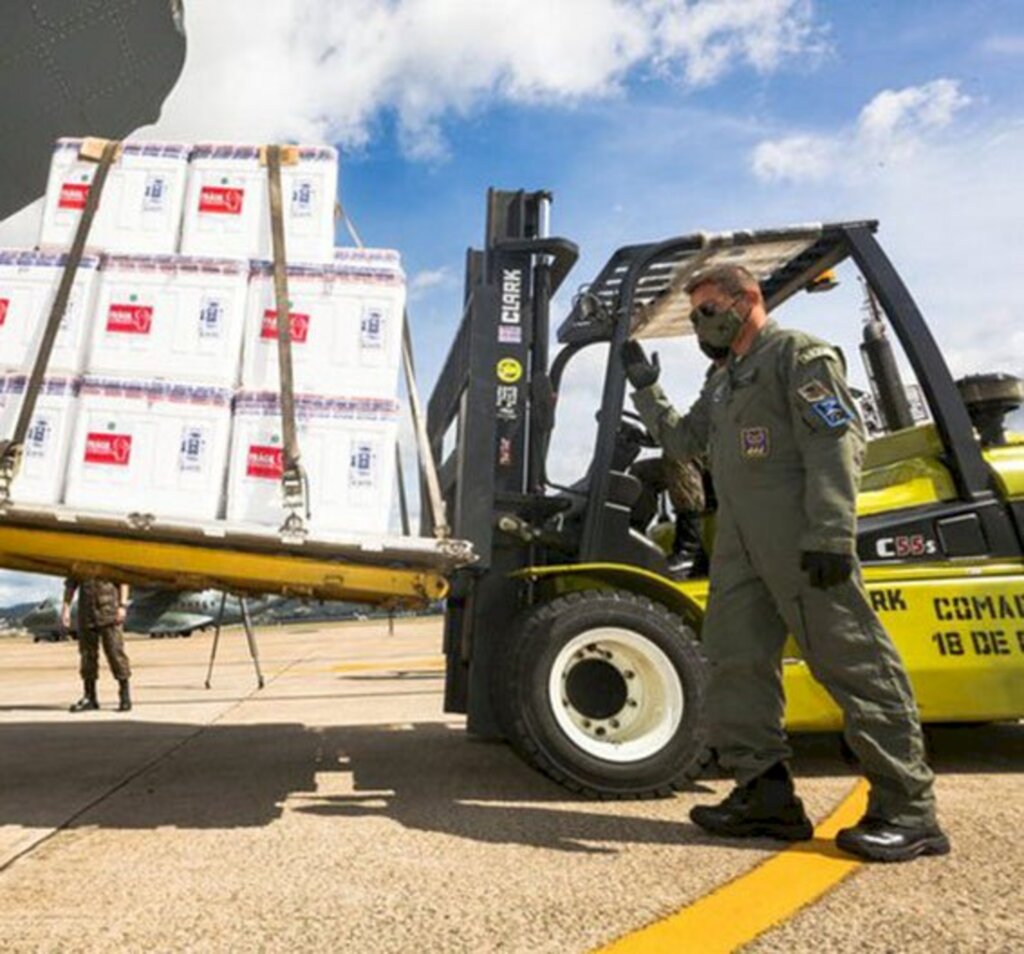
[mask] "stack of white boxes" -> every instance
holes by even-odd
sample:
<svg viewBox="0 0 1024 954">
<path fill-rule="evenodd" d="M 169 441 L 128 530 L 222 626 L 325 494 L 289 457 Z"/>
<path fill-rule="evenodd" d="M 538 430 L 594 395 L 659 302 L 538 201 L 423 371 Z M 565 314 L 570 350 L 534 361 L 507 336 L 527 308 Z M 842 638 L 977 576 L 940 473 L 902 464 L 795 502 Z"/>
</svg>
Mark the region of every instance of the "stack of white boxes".
<svg viewBox="0 0 1024 954">
<path fill-rule="evenodd" d="M 267 169 L 261 160 L 261 147 L 251 145 L 199 144 L 192 150 L 181 249 L 186 254 L 244 257 L 248 259 L 267 259 L 272 257 Z M 333 148 L 320 146 L 297 148 L 297 162 L 281 167 L 284 227 L 288 262 L 330 263 L 334 246 L 334 214 L 338 165 L 337 151 Z"/>
<path fill-rule="evenodd" d="M 88 255 L 82 259 L 74 279 L 65 316 L 59 328 L 45 378 L 27 431 L 22 465 L 10 491 L 14 500 L 35 504 L 51 505 L 61 502 L 77 399 L 79 380 L 87 348 L 88 329 L 100 259 Z M 32 251 L 0 250 L 0 434 L 7 438 L 13 434 L 24 393 L 48 315 L 64 269 L 65 255 Z"/>
<path fill-rule="evenodd" d="M 312 528 L 382 533 L 387 527 L 394 482 L 394 454 L 399 406 L 396 400 L 406 282 L 396 253 L 372 250 L 339 250 L 331 265 L 293 265 L 288 268 L 289 312 L 299 445 L 308 478 Z M 281 515 L 279 484 L 282 456 L 278 386 L 277 316 L 271 265 L 256 263 L 250 286 L 242 376 L 242 390 L 237 401 L 228 498 L 228 519 L 266 523 Z"/>
<path fill-rule="evenodd" d="M 273 289 L 266 167 L 259 146 L 126 142 L 112 167 L 87 247 L 105 254 L 83 258 L 26 446 L 25 463 L 13 490 L 15 502 L 64 503 L 79 509 L 209 521 L 218 517 L 279 527 L 284 517 L 280 484 L 283 462 L 277 373 L 276 310 Z M 281 167 L 299 444 L 309 482 L 312 530 L 379 533 L 386 531 L 393 487 L 398 405 L 396 398 L 406 283 L 397 252 L 333 248 L 337 154 L 333 148 L 297 147 L 297 162 Z M 0 425 L 9 436 L 63 263 L 61 253 L 0 252 Z M 81 140 L 59 140 L 51 169 L 39 246 L 60 251 L 70 246 L 96 166 L 79 157 Z"/>
<path fill-rule="evenodd" d="M 172 255 L 150 256 L 113 255 L 105 257 L 95 300 L 87 372 L 80 392 L 80 412 L 72 449 L 66 503 L 77 508 L 146 512 L 168 517 L 217 518 L 222 512 L 223 477 L 229 443 L 232 393 L 237 381 L 248 277 L 245 261 Z"/>
<path fill-rule="evenodd" d="M 168 254 L 177 252 L 182 210 L 188 173 L 189 146 L 179 143 L 125 142 L 117 159 L 109 171 L 101 202 L 91 228 L 87 248 L 104 252 Z M 83 141 L 79 139 L 59 139 L 55 146 L 44 204 L 40 247 L 65 250 L 70 247 L 98 165 L 80 156 Z"/>
</svg>

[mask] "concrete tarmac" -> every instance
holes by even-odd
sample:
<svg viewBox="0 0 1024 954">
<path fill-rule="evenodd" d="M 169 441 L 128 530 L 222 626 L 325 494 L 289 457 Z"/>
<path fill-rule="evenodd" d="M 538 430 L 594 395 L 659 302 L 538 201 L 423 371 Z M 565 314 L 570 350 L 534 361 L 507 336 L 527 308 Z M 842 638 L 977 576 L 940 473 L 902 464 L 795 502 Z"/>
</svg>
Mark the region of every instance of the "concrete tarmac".
<svg viewBox="0 0 1024 954">
<path fill-rule="evenodd" d="M 505 746 L 468 740 L 461 718 L 443 715 L 439 619 L 399 620 L 393 637 L 380 622 L 268 629 L 258 639 L 268 686 L 259 691 L 240 631 L 225 631 L 211 690 L 203 689 L 210 635 L 174 640 L 129 639 L 137 707 L 127 715 L 114 713 L 115 687 L 105 671 L 100 687 L 104 712 L 72 715 L 65 708 L 78 694 L 76 646 L 0 638 L 0 951 L 548 951 L 587 952 L 675 912 L 775 855 L 778 843 L 711 840 L 685 821 L 690 805 L 724 795 L 729 783 L 705 779 L 671 800 L 607 804 L 576 798 L 520 763 Z M 754 941 L 753 951 L 1024 951 L 1024 909 L 1018 897 L 1024 860 L 1024 726 L 1014 725 L 932 731 L 942 817 L 954 841 L 954 855 L 903 866 L 863 866 L 822 900 Z M 795 768 L 809 812 L 821 819 L 848 793 L 855 781 L 832 735 L 799 739 Z M 703 950 L 701 938 L 681 938 L 675 950 Z"/>
</svg>

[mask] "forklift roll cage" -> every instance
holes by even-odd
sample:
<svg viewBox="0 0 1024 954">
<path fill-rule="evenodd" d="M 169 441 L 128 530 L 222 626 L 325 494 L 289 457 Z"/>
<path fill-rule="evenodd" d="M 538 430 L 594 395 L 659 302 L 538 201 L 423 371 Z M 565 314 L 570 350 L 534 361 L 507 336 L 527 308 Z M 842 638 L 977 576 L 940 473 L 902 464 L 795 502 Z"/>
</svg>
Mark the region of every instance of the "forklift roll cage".
<svg viewBox="0 0 1024 954">
<path fill-rule="evenodd" d="M 470 541 L 480 561 L 454 574 L 446 619 L 446 709 L 468 713 L 470 732 L 490 736 L 502 734 L 492 712 L 490 676 L 504 628 L 534 597 L 527 570 L 550 563 L 539 526 L 569 503 L 565 497 L 549 496 L 544 464 L 553 427 L 555 398 L 567 363 L 587 345 L 609 344 L 598 428 L 576 552 L 558 564 L 614 563 L 664 574 L 664 568 L 640 546 L 628 526 L 628 508 L 617 492 L 623 477 L 612 470 L 617 430 L 622 413 L 627 379 L 616 353 L 627 338 L 684 333 L 688 296 L 673 294 L 697 268 L 722 262 L 744 262 L 759 276 L 768 309 L 773 310 L 829 269 L 852 257 L 885 311 L 929 403 L 961 505 L 979 507 L 994 499 L 991 478 L 954 380 L 913 298 L 876 240 L 876 221 L 855 221 L 783 229 L 691 235 L 620 248 L 576 300 L 557 334 L 563 349 L 549 363 L 548 346 L 551 297 L 563 283 L 579 254 L 573 242 L 547 234 L 550 194 L 490 190 L 484 249 L 468 251 L 463 318 L 429 403 L 427 427 L 455 537 Z M 457 427 L 453 450 L 445 457 L 445 436 Z M 660 315 L 652 325 L 644 322 L 651 313 Z"/>
</svg>

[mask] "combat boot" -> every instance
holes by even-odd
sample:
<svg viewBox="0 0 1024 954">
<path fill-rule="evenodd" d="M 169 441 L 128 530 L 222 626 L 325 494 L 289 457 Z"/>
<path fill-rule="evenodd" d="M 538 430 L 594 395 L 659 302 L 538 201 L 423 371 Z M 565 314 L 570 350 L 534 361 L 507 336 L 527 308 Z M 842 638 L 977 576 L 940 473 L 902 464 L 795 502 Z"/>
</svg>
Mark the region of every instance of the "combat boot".
<svg viewBox="0 0 1024 954">
<path fill-rule="evenodd" d="M 866 816 L 853 827 L 842 829 L 837 833 L 836 840 L 837 847 L 848 853 L 870 861 L 891 862 L 909 861 L 921 856 L 942 855 L 948 854 L 951 849 L 949 839 L 936 824 L 911 827 L 897 825 L 881 819 Z"/>
<path fill-rule="evenodd" d="M 787 841 L 803 841 L 813 837 L 813 826 L 805 811 L 801 800 L 796 796 L 792 778 L 786 765 L 780 762 L 774 765 L 761 775 L 742 786 L 737 786 L 724 801 L 716 805 L 694 807 L 690 813 L 691 820 L 700 827 L 714 834 L 729 837 L 769 837 Z"/>
<path fill-rule="evenodd" d="M 128 679 L 118 680 L 119 688 L 119 702 L 117 712 L 126 712 L 132 710 L 132 702 L 130 696 L 130 687 Z"/>
<path fill-rule="evenodd" d="M 99 705 L 96 693 L 96 681 L 87 679 L 83 681 L 83 696 L 69 708 L 69 712 L 76 713 L 94 710 L 99 710 Z"/>
</svg>

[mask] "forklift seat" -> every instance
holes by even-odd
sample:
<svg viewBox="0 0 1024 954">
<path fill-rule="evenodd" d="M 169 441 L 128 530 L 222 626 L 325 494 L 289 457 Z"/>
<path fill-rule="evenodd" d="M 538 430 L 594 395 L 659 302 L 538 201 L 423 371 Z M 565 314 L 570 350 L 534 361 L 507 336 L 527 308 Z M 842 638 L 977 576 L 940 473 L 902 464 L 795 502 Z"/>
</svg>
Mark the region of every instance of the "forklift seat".
<svg viewBox="0 0 1024 954">
<path fill-rule="evenodd" d="M 642 491 L 642 485 L 638 478 L 630 474 L 617 471 L 610 471 L 609 475 L 608 496 L 608 502 L 626 507 L 631 509 L 638 500 Z"/>
</svg>

